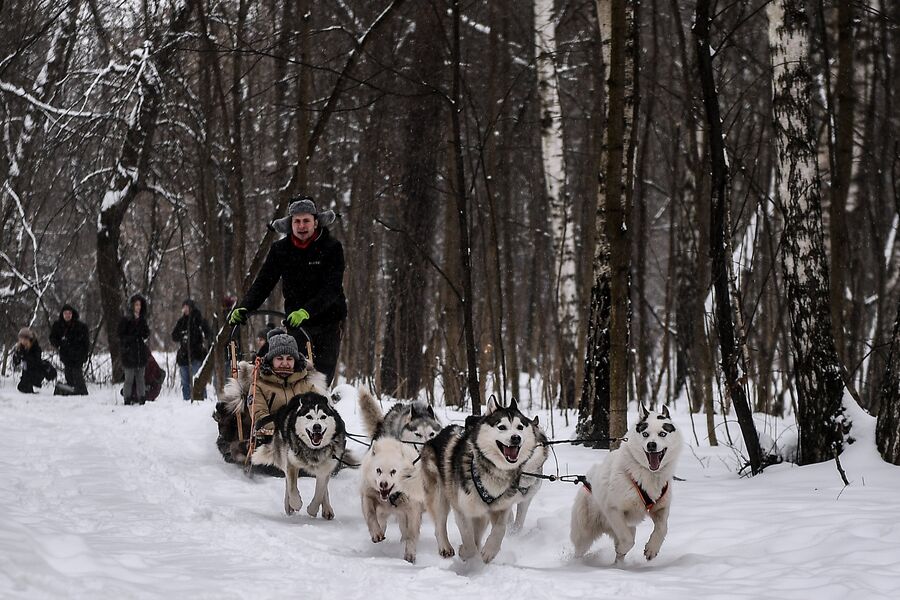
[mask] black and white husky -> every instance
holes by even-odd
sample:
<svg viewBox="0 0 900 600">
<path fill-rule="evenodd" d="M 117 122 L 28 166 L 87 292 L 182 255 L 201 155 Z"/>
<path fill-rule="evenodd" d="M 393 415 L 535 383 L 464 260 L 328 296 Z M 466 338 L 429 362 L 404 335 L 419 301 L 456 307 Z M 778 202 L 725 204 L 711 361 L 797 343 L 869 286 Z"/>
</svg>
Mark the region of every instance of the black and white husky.
<svg viewBox="0 0 900 600">
<path fill-rule="evenodd" d="M 636 525 L 649 515 L 653 522 L 654 528 L 644 549 L 645 559 L 650 560 L 657 556 L 667 532 L 667 523 L 672 497 L 672 481 L 677 460 L 683 444 L 682 437 L 672 422 L 666 406 L 661 412 L 650 412 L 641 405 L 639 421 L 629 433 L 627 441 L 610 453 L 603 462 L 595 465 L 588 472 L 586 486 L 577 493 L 572 510 L 570 535 L 576 556 L 583 556 L 595 540 L 604 534 L 610 535 L 614 541 L 617 564 L 621 563 L 627 553 L 635 544 Z"/>
<path fill-rule="evenodd" d="M 459 552 L 460 559 L 467 560 L 480 553 L 484 563 L 493 560 L 499 551 L 506 531 L 511 507 L 523 498 L 522 471 L 538 445 L 532 421 L 519 411 L 514 399 L 508 407 L 501 407 L 492 396 L 488 403 L 485 417 L 468 419 L 465 427 L 454 425 L 445 428 L 434 438 L 425 443 L 421 453 L 422 470 L 427 507 L 435 523 L 435 534 L 440 555 L 446 557 L 455 555 L 447 534 L 447 519 L 452 507 L 462 540 Z M 482 538 L 489 520 L 491 531 L 482 546 Z"/>
<path fill-rule="evenodd" d="M 423 401 L 415 401 L 407 403 L 401 402 L 396 403 L 387 413 L 383 414 L 378 403 L 366 389 L 360 388 L 358 400 L 363 423 L 370 437 L 374 439 L 383 436 L 388 436 L 416 445 L 421 449 L 421 444 L 434 437 L 442 428 L 440 421 L 436 418 L 433 408 Z"/>
<path fill-rule="evenodd" d="M 313 475 L 316 480 L 315 493 L 307 509 L 309 516 L 316 516 L 320 508 L 322 517 L 329 520 L 334 518 L 334 512 L 329 500 L 328 481 L 340 462 L 351 464 L 356 462 L 346 450 L 346 432 L 344 422 L 328 397 L 314 392 L 308 392 L 294 397 L 274 414 L 275 433 L 272 442 L 257 448 L 252 456 L 252 463 L 260 465 L 275 465 L 285 473 L 284 511 L 289 515 L 301 508 L 303 504 L 297 485 L 300 469 Z"/>
</svg>

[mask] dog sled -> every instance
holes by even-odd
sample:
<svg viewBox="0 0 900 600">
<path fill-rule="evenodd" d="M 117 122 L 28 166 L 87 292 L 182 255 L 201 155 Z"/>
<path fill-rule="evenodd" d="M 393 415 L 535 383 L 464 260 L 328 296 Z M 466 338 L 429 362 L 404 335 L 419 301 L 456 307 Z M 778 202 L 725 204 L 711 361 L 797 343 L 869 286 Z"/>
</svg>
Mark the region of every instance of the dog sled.
<svg viewBox="0 0 900 600">
<path fill-rule="evenodd" d="M 239 398 L 244 404 L 244 408 L 249 409 L 253 401 L 253 393 L 262 363 L 267 350 L 267 345 L 255 350 L 240 346 L 240 324 L 233 327 L 229 337 L 227 361 L 230 367 L 230 377 L 212 415 L 218 426 L 217 447 L 225 462 L 243 465 L 249 473 L 249 458 L 253 451 L 255 443 L 253 434 L 254 426 L 249 415 L 232 409 Z M 250 325 L 252 317 L 266 317 L 276 319 L 282 323 L 286 316 L 283 312 L 267 310 L 258 310 L 249 313 L 246 324 Z M 306 356 L 308 361 L 312 363 L 312 351 L 310 337 L 304 328 L 291 328 L 298 333 L 305 342 L 300 349 Z M 259 472 L 275 476 L 283 476 L 282 472 L 274 467 L 253 466 L 252 472 Z"/>
</svg>

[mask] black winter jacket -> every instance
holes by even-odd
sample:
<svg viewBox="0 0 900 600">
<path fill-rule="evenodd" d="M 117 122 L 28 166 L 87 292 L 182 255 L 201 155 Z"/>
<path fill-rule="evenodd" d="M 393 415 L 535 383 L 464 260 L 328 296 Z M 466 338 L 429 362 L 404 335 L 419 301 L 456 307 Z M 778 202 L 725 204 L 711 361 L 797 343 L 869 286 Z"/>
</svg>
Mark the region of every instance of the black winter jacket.
<svg viewBox="0 0 900 600">
<path fill-rule="evenodd" d="M 347 306 L 342 284 L 345 265 L 342 244 L 331 236 L 327 228 L 322 227 L 318 238 L 305 249 L 300 249 L 294 245 L 290 234 L 273 244 L 256 279 L 239 305 L 251 311 L 256 310 L 266 299 L 280 279 L 284 298 L 284 311 L 289 313 L 302 308 L 311 316 L 303 325 L 316 326 L 338 323 L 347 316 Z"/>
<path fill-rule="evenodd" d="M 58 349 L 60 360 L 66 365 L 82 366 L 87 360 L 90 346 L 89 333 L 87 325 L 79 320 L 79 312 L 66 303 L 61 309 L 59 318 L 53 323 L 49 337 L 50 343 Z M 66 310 L 70 310 L 74 314 L 69 322 L 64 321 L 62 314 Z"/>
<path fill-rule="evenodd" d="M 146 302 L 142 296 L 134 296 L 130 301 L 127 311 L 120 321 L 118 327 L 118 332 L 123 368 L 136 368 L 145 367 L 148 359 L 149 351 L 145 341 L 149 336 L 149 328 L 145 318 L 146 308 Z M 135 319 L 132 308 L 134 300 L 139 300 L 143 303 L 139 318 Z"/>
<path fill-rule="evenodd" d="M 29 350 L 25 350 L 21 345 L 16 345 L 13 356 L 13 362 L 15 366 L 22 366 L 23 377 L 36 382 L 35 385 L 39 385 L 45 377 L 45 370 L 42 359 L 42 350 L 37 340 L 34 340 Z"/>
<path fill-rule="evenodd" d="M 180 366 L 188 365 L 188 357 L 192 361 L 202 360 L 206 354 L 206 346 L 205 342 L 211 338 L 211 331 L 209 325 L 200 312 L 194 305 L 190 303 L 191 309 L 187 316 L 180 316 L 172 332 L 172 340 L 181 344 L 176 356 L 176 363 Z"/>
</svg>

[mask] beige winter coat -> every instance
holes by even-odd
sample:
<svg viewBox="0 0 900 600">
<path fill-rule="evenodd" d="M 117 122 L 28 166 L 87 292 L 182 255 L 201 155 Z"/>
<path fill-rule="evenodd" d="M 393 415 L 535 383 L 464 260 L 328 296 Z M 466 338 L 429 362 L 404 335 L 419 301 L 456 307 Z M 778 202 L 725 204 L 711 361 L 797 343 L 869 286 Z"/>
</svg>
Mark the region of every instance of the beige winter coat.
<svg viewBox="0 0 900 600">
<path fill-rule="evenodd" d="M 254 391 L 253 408 L 252 408 L 254 423 L 259 423 L 261 419 L 269 415 L 273 415 L 292 398 L 296 395 L 312 391 L 328 396 L 326 381 L 324 375 L 312 369 L 305 369 L 301 371 L 292 373 L 286 378 L 264 368 L 258 375 Z M 259 430 L 267 435 L 273 435 L 275 428 L 274 423 L 269 422 Z"/>
</svg>

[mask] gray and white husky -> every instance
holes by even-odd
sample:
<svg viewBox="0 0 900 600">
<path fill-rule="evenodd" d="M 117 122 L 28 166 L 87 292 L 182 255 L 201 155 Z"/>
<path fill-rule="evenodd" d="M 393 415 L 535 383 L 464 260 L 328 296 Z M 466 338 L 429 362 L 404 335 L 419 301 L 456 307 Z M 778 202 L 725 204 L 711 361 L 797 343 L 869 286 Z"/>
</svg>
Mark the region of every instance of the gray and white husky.
<svg viewBox="0 0 900 600">
<path fill-rule="evenodd" d="M 621 563 L 629 550 L 634 546 L 636 526 L 649 515 L 653 522 L 654 528 L 644 549 L 644 555 L 648 561 L 657 556 L 667 532 L 667 523 L 672 497 L 672 481 L 677 460 L 683 445 L 682 437 L 672 422 L 666 406 L 661 412 L 651 412 L 641 406 L 639 420 L 622 445 L 610 453 L 603 462 L 593 466 L 587 473 L 585 487 L 577 493 L 572 509 L 570 535 L 576 556 L 583 556 L 595 540 L 604 534 L 610 535 L 614 541 L 617 565 Z"/>
<path fill-rule="evenodd" d="M 400 526 L 401 538 L 404 543 L 404 559 L 414 564 L 416 557 L 416 550 L 424 508 L 424 494 L 421 475 L 417 462 L 419 454 L 412 446 L 390 436 L 382 436 L 374 440 L 361 465 L 362 476 L 360 489 L 362 510 L 373 543 L 384 541 L 388 517 L 395 515 Z"/>
<path fill-rule="evenodd" d="M 309 516 L 316 516 L 320 508 L 322 517 L 329 520 L 334 518 L 334 512 L 329 500 L 328 481 L 340 462 L 356 463 L 346 450 L 346 432 L 344 422 L 328 397 L 314 392 L 308 392 L 294 397 L 273 416 L 275 431 L 272 442 L 257 448 L 251 458 L 253 464 L 275 465 L 285 473 L 284 511 L 289 515 L 301 508 L 303 504 L 297 485 L 298 476 L 301 469 L 313 475 L 316 480 L 315 493 L 307 509 Z"/>
<path fill-rule="evenodd" d="M 440 421 L 436 418 L 433 408 L 423 401 L 415 401 L 407 403 L 399 402 L 390 408 L 387 413 L 383 414 L 379 404 L 366 389 L 360 387 L 358 400 L 364 426 L 372 439 L 384 436 L 396 438 L 408 443 L 419 445 L 434 437 L 442 428 Z"/>
<path fill-rule="evenodd" d="M 542 479 L 528 475 L 530 473 L 543 474 L 543 466 L 549 455 L 548 438 L 539 425 L 538 417 L 534 416 L 531 421 L 536 443 L 534 451 L 523 466 L 522 473 L 519 484 L 520 495 L 516 502 L 515 518 L 512 524 L 512 531 L 516 532 L 522 529 L 530 505 L 542 485 Z"/>
<path fill-rule="evenodd" d="M 452 507 L 462 541 L 459 551 L 460 559 L 467 560 L 480 553 L 484 563 L 493 560 L 499 551 L 506 532 L 511 507 L 525 495 L 521 487 L 522 471 L 536 448 L 537 442 L 531 420 L 519 411 L 514 399 L 508 407 L 501 407 L 492 396 L 488 402 L 485 416 L 479 418 L 469 417 L 465 427 L 454 425 L 446 427 L 434 438 L 425 443 L 421 453 L 422 470 L 427 507 L 435 523 L 435 534 L 440 555 L 446 557 L 455 555 L 447 531 L 448 515 Z M 482 546 L 482 538 L 490 519 L 491 531 Z"/>
</svg>

